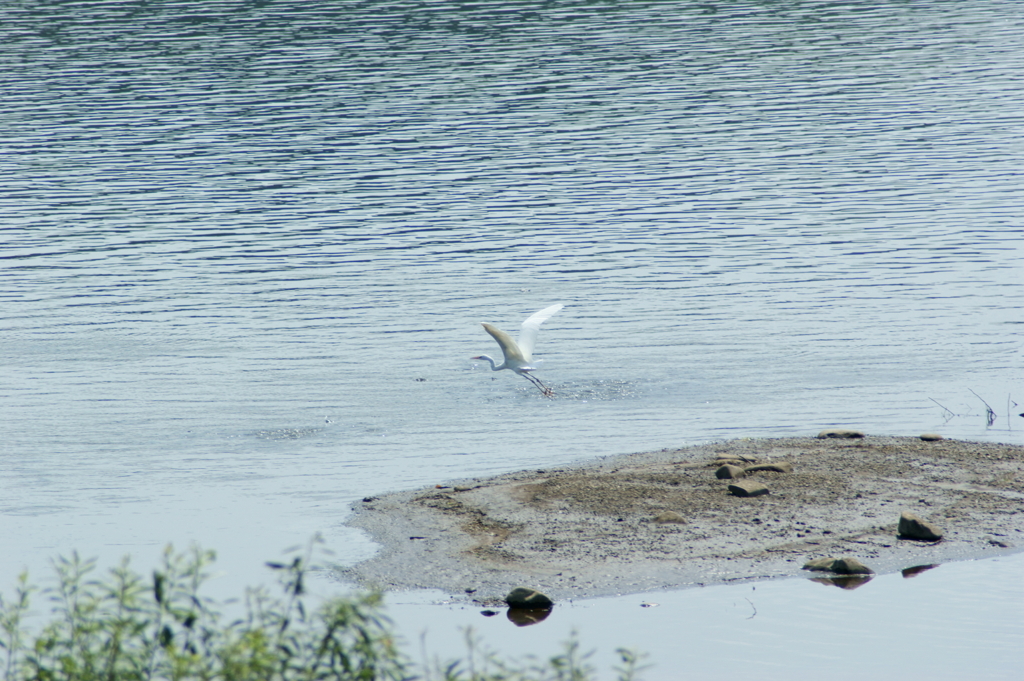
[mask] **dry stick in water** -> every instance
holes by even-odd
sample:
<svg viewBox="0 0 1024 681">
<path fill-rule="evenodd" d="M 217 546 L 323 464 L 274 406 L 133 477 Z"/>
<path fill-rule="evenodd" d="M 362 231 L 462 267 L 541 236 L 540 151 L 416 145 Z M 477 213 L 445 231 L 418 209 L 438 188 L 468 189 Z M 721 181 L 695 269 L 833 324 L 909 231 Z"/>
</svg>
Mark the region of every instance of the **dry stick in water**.
<svg viewBox="0 0 1024 681">
<path fill-rule="evenodd" d="M 947 422 L 952 418 L 957 415 L 949 409 L 932 398 L 927 398 L 944 410 L 948 415 L 946 418 Z"/>
<path fill-rule="evenodd" d="M 992 426 L 997 418 L 996 414 L 989 404 L 974 391 L 971 389 L 968 390 L 986 405 L 987 411 L 987 425 Z"/>
</svg>

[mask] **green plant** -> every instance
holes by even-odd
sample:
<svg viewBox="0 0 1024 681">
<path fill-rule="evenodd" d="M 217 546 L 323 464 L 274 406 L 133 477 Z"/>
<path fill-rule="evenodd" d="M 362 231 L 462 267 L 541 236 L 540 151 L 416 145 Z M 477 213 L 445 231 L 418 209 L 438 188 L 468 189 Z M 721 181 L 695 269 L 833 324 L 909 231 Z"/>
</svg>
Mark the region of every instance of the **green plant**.
<svg viewBox="0 0 1024 681">
<path fill-rule="evenodd" d="M 509 664 L 482 650 L 470 631 L 467 635 L 468 659 L 427 668 L 418 676 L 412 676 L 413 666 L 398 648 L 390 622 L 382 615 L 382 595 L 377 591 L 330 599 L 311 610 L 307 609 L 305 583 L 310 572 L 313 549 L 323 541 L 317 536 L 288 562 L 266 564 L 276 572 L 283 596 L 275 596 L 262 587 L 246 590 L 243 615 L 227 624 L 216 603 L 200 594 L 216 555 L 196 548 L 179 555 L 169 546 L 150 580 L 132 571 L 126 558 L 103 579 L 94 578 L 95 560 L 82 560 L 77 553 L 54 561 L 58 585 L 42 592 L 50 597 L 52 618 L 31 629 L 30 606 L 36 590 L 22 573 L 10 601 L 0 598 L 0 637 L 4 681 L 322 681 L 409 681 L 439 677 L 447 681 L 585 681 L 595 674 L 573 636 L 562 653 L 543 661 L 528 657 L 524 663 Z M 617 671 L 622 681 L 634 679 L 638 669 L 636 656 L 620 649 L 623 665 Z"/>
<path fill-rule="evenodd" d="M 528 655 L 523 661 L 509 662 L 501 659 L 492 651 L 484 649 L 472 630 L 465 631 L 467 654 L 465 660 L 453 661 L 444 666 L 436 665 L 441 681 L 586 681 L 595 678 L 595 669 L 588 661 L 592 654 L 583 654 L 575 634 L 566 642 L 562 653 L 545 659 Z M 642 668 L 640 656 L 625 649 L 617 649 L 621 665 L 615 669 L 618 681 L 634 681 Z"/>
<path fill-rule="evenodd" d="M 380 614 L 381 594 L 369 593 L 328 601 L 309 613 L 303 600 L 312 547 L 321 540 L 315 537 L 307 552 L 286 563 L 268 563 L 278 574 L 285 597 L 272 597 L 263 587 L 247 590 L 245 616 L 225 625 L 214 603 L 199 593 L 216 555 L 196 548 L 183 555 L 166 549 L 162 565 L 148 581 L 132 571 L 126 558 L 105 580 L 92 579 L 96 562 L 82 559 L 77 554 L 54 561 L 58 585 L 49 591 L 55 617 L 33 637 L 25 630 L 33 589 L 23 574 L 11 602 L 0 601 L 0 645 L 6 654 L 4 673 L 5 681 L 140 681 L 152 679 L 222 679 L 226 681 L 407 679 L 406 663 L 396 647 L 388 621 Z"/>
</svg>

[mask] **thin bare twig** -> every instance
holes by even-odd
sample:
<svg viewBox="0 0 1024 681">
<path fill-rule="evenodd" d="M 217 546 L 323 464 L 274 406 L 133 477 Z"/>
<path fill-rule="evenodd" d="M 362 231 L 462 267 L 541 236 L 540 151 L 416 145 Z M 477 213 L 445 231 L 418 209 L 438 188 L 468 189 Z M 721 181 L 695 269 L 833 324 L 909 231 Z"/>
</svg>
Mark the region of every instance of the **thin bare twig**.
<svg viewBox="0 0 1024 681">
<path fill-rule="evenodd" d="M 957 415 L 949 409 L 932 398 L 927 398 L 944 410 L 947 414 L 946 418 L 946 422 Z"/>
<path fill-rule="evenodd" d="M 993 425 L 996 420 L 997 416 L 996 414 L 989 404 L 974 391 L 971 388 L 967 389 L 986 405 L 987 411 L 987 424 L 989 427 Z"/>
</svg>

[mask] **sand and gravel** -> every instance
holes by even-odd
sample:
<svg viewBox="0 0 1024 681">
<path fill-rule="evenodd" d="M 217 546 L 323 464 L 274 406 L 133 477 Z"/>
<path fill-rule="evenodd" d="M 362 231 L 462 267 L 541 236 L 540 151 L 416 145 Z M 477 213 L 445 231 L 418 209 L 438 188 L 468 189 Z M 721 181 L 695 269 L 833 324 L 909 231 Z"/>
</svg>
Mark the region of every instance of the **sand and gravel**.
<svg viewBox="0 0 1024 681">
<path fill-rule="evenodd" d="M 348 525 L 364 529 L 382 547 L 372 559 L 340 570 L 344 579 L 384 589 L 440 589 L 454 596 L 490 604 L 518 585 L 535 588 L 558 600 L 652 591 L 745 580 L 811 575 L 800 570 L 810 560 L 826 556 L 855 558 L 881 574 L 951 561 L 988 557 L 1024 549 L 1024 446 L 870 435 L 855 439 L 811 438 L 747 439 L 604 458 L 578 465 L 517 472 L 494 477 L 446 482 L 433 487 L 362 499 Z M 763 483 L 770 493 L 752 497 L 737 497 L 727 489 L 735 480 L 716 478 L 716 470 L 729 461 L 738 467 L 781 462 L 792 464 L 792 472 L 760 471 L 748 473 L 744 480 Z M 938 543 L 897 538 L 897 522 L 906 510 L 940 527 L 945 535 Z"/>
</svg>

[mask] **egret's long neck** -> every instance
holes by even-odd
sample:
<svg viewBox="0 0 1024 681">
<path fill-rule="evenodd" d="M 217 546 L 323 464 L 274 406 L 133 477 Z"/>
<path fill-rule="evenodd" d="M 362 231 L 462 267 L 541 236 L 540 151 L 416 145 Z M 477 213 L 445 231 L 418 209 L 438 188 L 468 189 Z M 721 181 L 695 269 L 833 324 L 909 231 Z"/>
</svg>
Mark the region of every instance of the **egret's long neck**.
<svg viewBox="0 0 1024 681">
<path fill-rule="evenodd" d="M 496 371 L 504 369 L 505 367 L 504 363 L 497 365 L 494 359 L 489 356 L 485 355 L 480 355 L 479 359 L 488 361 L 490 363 L 492 371 Z"/>
</svg>

